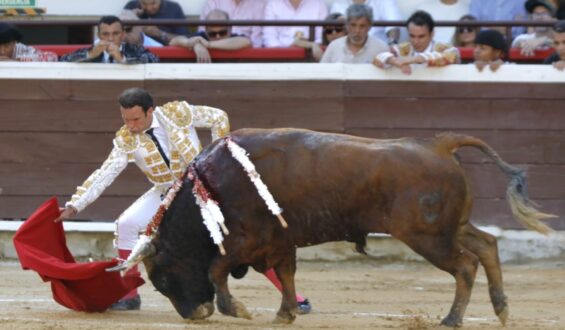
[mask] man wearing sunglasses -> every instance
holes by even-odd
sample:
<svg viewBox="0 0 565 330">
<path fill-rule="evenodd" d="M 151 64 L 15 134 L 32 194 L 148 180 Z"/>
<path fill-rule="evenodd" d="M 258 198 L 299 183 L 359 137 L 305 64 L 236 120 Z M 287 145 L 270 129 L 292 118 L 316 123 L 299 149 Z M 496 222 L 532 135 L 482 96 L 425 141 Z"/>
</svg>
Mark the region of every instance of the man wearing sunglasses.
<svg viewBox="0 0 565 330">
<path fill-rule="evenodd" d="M 179 45 L 189 48 L 192 48 L 196 55 L 198 63 L 211 63 L 210 49 L 227 50 L 236 50 L 251 47 L 251 40 L 245 36 L 232 34 L 232 26 L 220 25 L 218 26 L 207 26 L 205 31 L 201 31 L 190 37 L 183 40 L 179 40 Z M 223 21 L 229 20 L 229 15 L 225 12 L 221 10 L 211 10 L 206 17 L 206 20 Z"/>
<path fill-rule="evenodd" d="M 71 53 L 62 56 L 60 61 L 65 62 L 83 62 L 106 63 L 120 63 L 124 64 L 145 63 L 155 63 L 159 62 L 158 57 L 147 50 L 140 46 L 124 42 L 126 31 L 125 33 L 122 21 L 116 16 L 104 16 L 99 20 L 98 27 L 98 39 L 92 47 L 83 48 Z"/>
<path fill-rule="evenodd" d="M 214 10 L 221 10 L 227 13 L 232 20 L 264 20 L 264 9 L 266 0 L 206 0 L 200 18 L 202 20 L 206 20 L 209 13 Z M 247 37 L 251 40 L 253 47 L 262 47 L 263 42 L 262 37 L 262 26 L 235 26 L 231 29 L 234 34 Z M 199 29 L 204 32 L 204 26 Z"/>
</svg>

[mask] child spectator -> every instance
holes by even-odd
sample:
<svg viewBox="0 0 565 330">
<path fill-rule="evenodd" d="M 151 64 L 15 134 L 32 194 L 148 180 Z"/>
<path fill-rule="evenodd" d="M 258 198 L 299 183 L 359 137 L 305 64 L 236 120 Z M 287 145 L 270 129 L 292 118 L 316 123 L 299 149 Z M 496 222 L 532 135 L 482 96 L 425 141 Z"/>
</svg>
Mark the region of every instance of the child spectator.
<svg viewBox="0 0 565 330">
<path fill-rule="evenodd" d="M 474 56 L 474 63 L 478 70 L 481 71 L 488 65 L 492 71 L 497 71 L 500 66 L 504 63 L 502 59 L 505 57 L 507 45 L 504 37 L 498 30 L 482 30 L 477 35 L 475 42 L 475 46 L 473 54 Z"/>
</svg>

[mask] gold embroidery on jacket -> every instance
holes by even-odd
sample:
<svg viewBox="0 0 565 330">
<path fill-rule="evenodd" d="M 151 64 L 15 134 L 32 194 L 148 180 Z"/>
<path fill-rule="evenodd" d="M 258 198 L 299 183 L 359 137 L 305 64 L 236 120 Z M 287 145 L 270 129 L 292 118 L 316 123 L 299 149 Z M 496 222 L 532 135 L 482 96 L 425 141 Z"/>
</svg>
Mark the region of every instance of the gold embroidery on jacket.
<svg viewBox="0 0 565 330">
<path fill-rule="evenodd" d="M 126 126 L 124 125 L 116 132 L 116 136 L 114 140 L 115 142 L 115 146 L 122 151 L 129 154 L 134 152 L 138 149 L 140 144 L 138 136 L 132 134 Z"/>
<path fill-rule="evenodd" d="M 185 102 L 175 101 L 164 104 L 161 108 L 163 116 L 174 124 L 175 128 L 179 129 L 186 128 L 192 124 L 192 115 L 189 108 L 187 107 Z"/>
</svg>

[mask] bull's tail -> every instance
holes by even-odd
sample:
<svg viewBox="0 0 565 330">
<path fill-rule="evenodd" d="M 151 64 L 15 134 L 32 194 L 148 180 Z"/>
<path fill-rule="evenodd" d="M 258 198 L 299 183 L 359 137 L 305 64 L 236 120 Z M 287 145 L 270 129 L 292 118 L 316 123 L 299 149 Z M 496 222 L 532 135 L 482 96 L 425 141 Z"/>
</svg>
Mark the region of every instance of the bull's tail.
<svg viewBox="0 0 565 330">
<path fill-rule="evenodd" d="M 483 141 L 475 137 L 451 133 L 444 133 L 437 136 L 436 141 L 436 149 L 441 152 L 445 152 L 452 154 L 460 148 L 468 146 L 476 148 L 481 151 L 494 161 L 497 166 L 506 174 L 510 176 L 511 180 L 508 185 L 506 192 L 507 199 L 510 205 L 514 217 L 523 225 L 527 228 L 545 234 L 552 233 L 552 229 L 540 221 L 544 219 L 555 218 L 555 215 L 544 213 L 536 209 L 536 205 L 528 198 L 527 185 L 525 171 L 509 164 L 503 160 L 492 148 Z"/>
</svg>

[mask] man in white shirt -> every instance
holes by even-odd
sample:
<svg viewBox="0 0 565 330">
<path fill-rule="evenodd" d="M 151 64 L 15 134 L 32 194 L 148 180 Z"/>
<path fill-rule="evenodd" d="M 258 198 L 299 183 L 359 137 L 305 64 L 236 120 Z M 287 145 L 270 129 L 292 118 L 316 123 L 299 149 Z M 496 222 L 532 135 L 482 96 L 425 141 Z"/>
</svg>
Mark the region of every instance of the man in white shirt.
<svg viewBox="0 0 565 330">
<path fill-rule="evenodd" d="M 380 53 L 388 51 L 388 46 L 382 41 L 369 35 L 369 31 L 372 23 L 372 9 L 366 5 L 360 4 L 353 4 L 348 8 L 346 13 L 347 19 L 347 35 L 337 39 L 330 43 L 323 56 L 320 63 L 371 63 L 375 57 Z"/>
<path fill-rule="evenodd" d="M 427 12 L 432 16 L 434 20 L 457 21 L 463 16 L 469 13 L 470 1 L 468 0 L 428 0 L 417 7 L 417 10 L 422 10 Z M 455 32 L 455 27 L 440 27 L 434 29 L 434 40 L 443 43 L 452 43 Z"/>
<path fill-rule="evenodd" d="M 328 9 L 326 3 L 322 0 L 269 0 L 266 5 L 265 10 L 265 20 L 324 20 L 328 13 Z M 310 39 L 309 27 L 305 26 L 264 26 L 263 33 L 264 47 L 290 47 L 294 42 L 297 35 Z M 322 36 L 322 28 L 317 26 L 314 40 L 321 44 Z"/>
<path fill-rule="evenodd" d="M 332 13 L 341 13 L 345 15 L 347 8 L 353 4 L 364 4 L 370 7 L 373 12 L 373 20 L 380 21 L 393 21 L 402 19 L 398 6 L 395 0 L 335 0 L 332 5 L 330 11 Z M 370 31 L 370 35 L 390 44 L 397 43 L 399 38 L 399 27 L 373 27 Z"/>
</svg>

